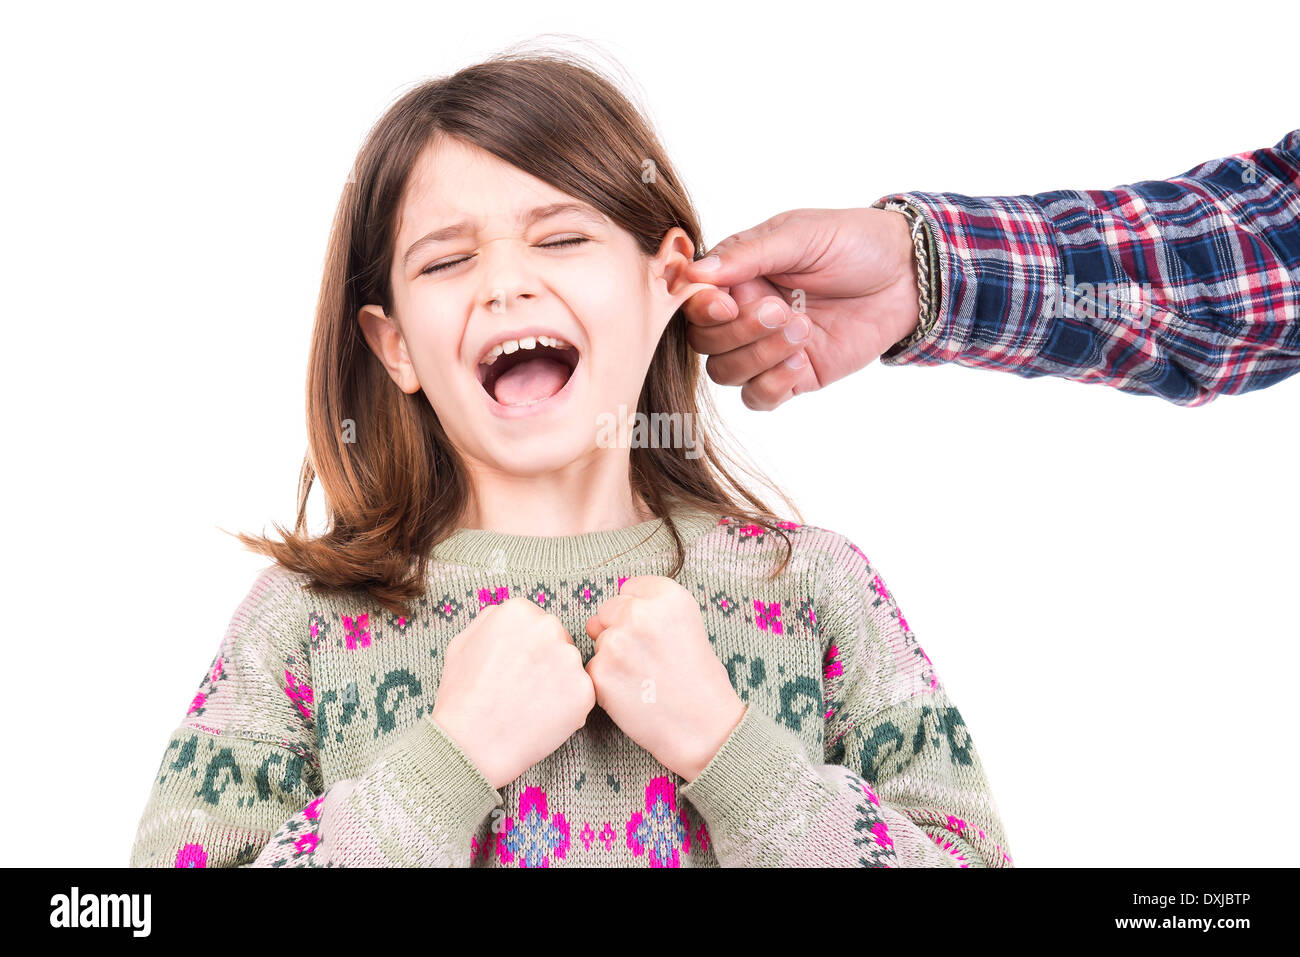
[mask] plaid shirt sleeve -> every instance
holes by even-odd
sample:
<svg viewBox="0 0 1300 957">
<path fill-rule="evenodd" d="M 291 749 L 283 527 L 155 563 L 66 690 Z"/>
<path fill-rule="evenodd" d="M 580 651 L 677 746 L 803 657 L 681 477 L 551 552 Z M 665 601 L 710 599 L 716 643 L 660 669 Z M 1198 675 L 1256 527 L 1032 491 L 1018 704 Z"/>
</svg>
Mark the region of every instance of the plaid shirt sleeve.
<svg viewBox="0 0 1300 957">
<path fill-rule="evenodd" d="M 935 324 L 918 342 L 897 344 L 881 358 L 884 365 L 957 363 L 966 366 L 1007 370 L 1026 377 L 1053 375 L 1164 398 L 1179 405 L 1199 406 L 1222 394 L 1241 393 L 1271 385 L 1300 370 L 1300 130 L 1293 131 L 1274 147 L 1205 162 L 1181 176 L 1098 191 L 1067 190 L 1008 197 L 971 197 L 949 193 L 900 193 L 880 199 L 907 201 L 921 213 L 938 250 L 939 300 Z"/>
</svg>

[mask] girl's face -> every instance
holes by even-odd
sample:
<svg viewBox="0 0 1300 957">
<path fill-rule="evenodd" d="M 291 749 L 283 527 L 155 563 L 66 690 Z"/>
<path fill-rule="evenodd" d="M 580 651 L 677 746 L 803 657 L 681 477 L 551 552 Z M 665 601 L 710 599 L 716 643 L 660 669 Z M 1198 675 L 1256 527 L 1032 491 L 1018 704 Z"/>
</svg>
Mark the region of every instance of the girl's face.
<svg viewBox="0 0 1300 957">
<path fill-rule="evenodd" d="M 512 475 L 541 475 L 605 452 L 627 456 L 628 450 L 599 448 L 600 413 L 634 413 L 650 361 L 666 324 L 681 303 L 707 285 L 681 281 L 681 269 L 692 260 L 693 244 L 681 228 L 668 230 L 655 257 L 644 256 L 632 235 L 587 204 L 465 142 L 439 135 L 413 169 L 401 210 L 391 274 L 395 314 L 387 316 L 377 304 L 362 307 L 359 317 L 368 342 L 399 387 L 408 393 L 423 390 L 453 444 L 472 461 Z"/>
</svg>

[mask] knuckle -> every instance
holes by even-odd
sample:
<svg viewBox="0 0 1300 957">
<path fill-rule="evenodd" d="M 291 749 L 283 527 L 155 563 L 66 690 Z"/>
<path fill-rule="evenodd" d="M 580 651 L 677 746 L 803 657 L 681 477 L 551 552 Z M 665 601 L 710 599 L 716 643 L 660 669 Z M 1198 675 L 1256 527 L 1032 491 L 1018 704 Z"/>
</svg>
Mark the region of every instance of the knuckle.
<svg viewBox="0 0 1300 957">
<path fill-rule="evenodd" d="M 731 363 L 717 356 L 711 356 L 706 360 L 705 367 L 706 371 L 713 380 L 720 385 L 735 385 L 740 380 L 734 380 Z"/>
<path fill-rule="evenodd" d="M 774 403 L 781 393 L 779 384 L 773 381 L 773 376 L 761 376 L 754 379 L 751 384 L 751 395 L 756 402 L 769 406 Z"/>
<path fill-rule="evenodd" d="M 684 597 L 691 594 L 678 580 L 665 576 L 661 576 L 655 580 L 655 585 L 662 594 L 674 596 L 674 600 L 680 601 Z"/>
<path fill-rule="evenodd" d="M 689 346 L 697 352 L 706 354 L 719 351 L 716 347 L 716 340 L 710 327 L 692 325 L 687 328 L 687 341 Z"/>
<path fill-rule="evenodd" d="M 630 624 L 639 629 L 644 627 L 650 624 L 651 615 L 650 610 L 644 601 L 636 601 L 631 604 L 628 612 L 628 616 Z"/>
<path fill-rule="evenodd" d="M 610 629 L 601 636 L 601 650 L 607 662 L 615 662 L 621 659 L 625 644 L 625 632 L 622 627 Z"/>
</svg>

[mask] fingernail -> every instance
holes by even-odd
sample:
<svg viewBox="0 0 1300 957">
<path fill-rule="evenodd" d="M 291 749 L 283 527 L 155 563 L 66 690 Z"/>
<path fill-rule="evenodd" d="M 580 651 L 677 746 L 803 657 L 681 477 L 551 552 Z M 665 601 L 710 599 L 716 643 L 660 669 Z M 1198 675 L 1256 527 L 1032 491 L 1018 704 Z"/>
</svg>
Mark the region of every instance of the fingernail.
<svg viewBox="0 0 1300 957">
<path fill-rule="evenodd" d="M 732 318 L 730 311 L 722 301 L 714 301 L 708 306 L 707 313 L 715 320 L 723 321 Z"/>
<path fill-rule="evenodd" d="M 717 270 L 721 265 L 720 257 L 716 255 L 711 255 L 695 262 L 694 269 L 699 272 L 711 272 Z"/>
<path fill-rule="evenodd" d="M 789 343 L 795 344 L 806 339 L 810 332 L 810 322 L 805 316 L 797 315 L 786 326 L 783 333 Z"/>
<path fill-rule="evenodd" d="M 785 321 L 785 313 L 780 306 L 770 302 L 762 305 L 757 312 L 757 317 L 762 325 L 767 328 L 776 328 L 782 325 Z"/>
<path fill-rule="evenodd" d="M 791 369 L 798 369 L 803 367 L 806 361 L 803 353 L 800 351 L 788 357 L 784 360 L 784 364 Z"/>
</svg>

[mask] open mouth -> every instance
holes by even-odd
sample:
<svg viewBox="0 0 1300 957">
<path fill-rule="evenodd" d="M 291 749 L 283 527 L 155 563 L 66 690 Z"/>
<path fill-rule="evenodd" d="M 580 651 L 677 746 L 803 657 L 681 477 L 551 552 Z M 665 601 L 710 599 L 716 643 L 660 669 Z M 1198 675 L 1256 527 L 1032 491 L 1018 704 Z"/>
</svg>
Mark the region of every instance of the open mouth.
<svg viewBox="0 0 1300 957">
<path fill-rule="evenodd" d="M 529 348 L 527 339 L 516 343 L 513 339 L 504 345 L 512 348 L 510 352 L 490 353 L 477 366 L 478 378 L 485 392 L 500 405 L 510 407 L 534 405 L 545 401 L 560 392 L 570 380 L 580 360 L 578 350 L 571 345 L 551 339 L 556 345 L 538 340 Z"/>
</svg>

